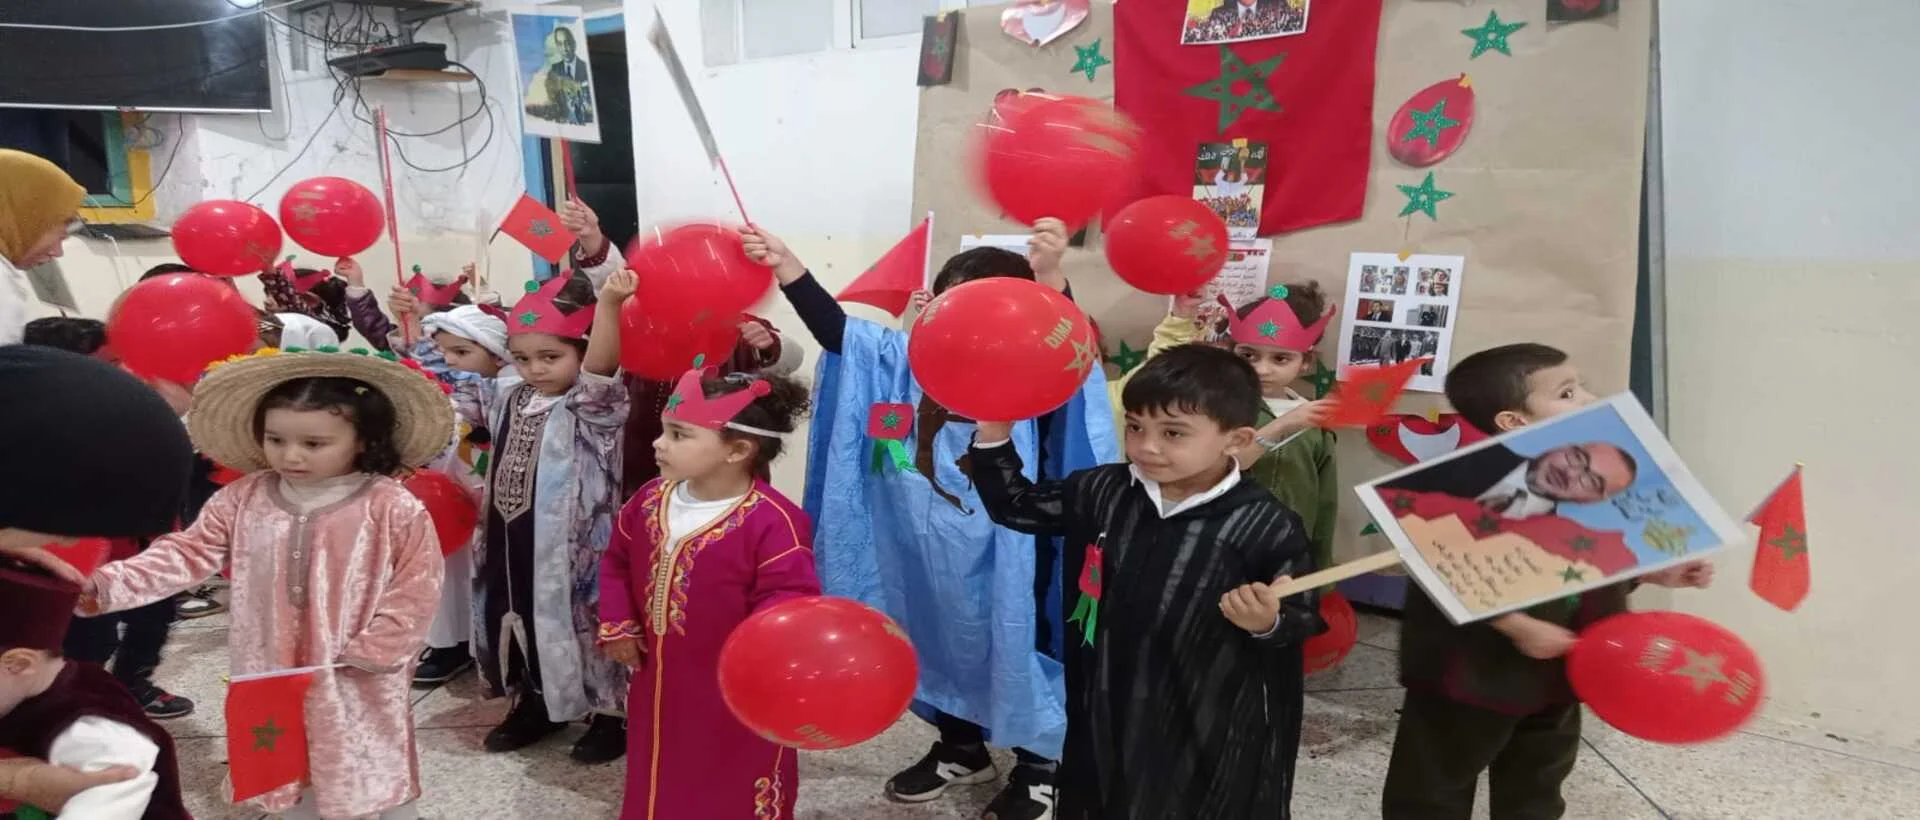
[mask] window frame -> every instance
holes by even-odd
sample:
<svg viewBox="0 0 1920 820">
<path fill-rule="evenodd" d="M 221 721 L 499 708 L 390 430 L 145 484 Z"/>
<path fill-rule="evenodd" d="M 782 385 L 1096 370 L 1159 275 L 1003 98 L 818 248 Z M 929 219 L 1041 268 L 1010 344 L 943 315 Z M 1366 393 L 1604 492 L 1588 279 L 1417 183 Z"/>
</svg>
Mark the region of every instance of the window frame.
<svg viewBox="0 0 1920 820">
<path fill-rule="evenodd" d="M 80 210 L 80 216 L 88 222 L 99 224 L 121 224 L 147 221 L 154 218 L 156 211 L 153 194 L 154 186 L 151 165 L 151 152 L 147 149 L 129 146 L 126 134 L 128 128 L 140 125 L 144 115 L 111 111 L 102 113 L 109 177 L 112 190 L 109 194 L 87 194 Z"/>
</svg>

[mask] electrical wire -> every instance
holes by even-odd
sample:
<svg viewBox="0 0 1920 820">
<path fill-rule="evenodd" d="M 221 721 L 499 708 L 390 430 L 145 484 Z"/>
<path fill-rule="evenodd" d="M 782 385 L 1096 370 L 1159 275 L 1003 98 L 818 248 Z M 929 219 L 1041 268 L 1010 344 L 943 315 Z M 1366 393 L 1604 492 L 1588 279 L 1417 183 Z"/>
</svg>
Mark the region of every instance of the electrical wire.
<svg viewBox="0 0 1920 820">
<path fill-rule="evenodd" d="M 338 80 L 333 100 L 326 117 L 317 125 L 299 151 L 257 190 L 242 201 L 252 202 L 272 187 L 274 183 L 300 162 L 339 111 L 345 96 L 345 82 Z M 289 124 L 289 133 L 293 130 Z"/>
<path fill-rule="evenodd" d="M 180 23 L 138 26 L 102 27 L 0 22 L 0 29 L 14 29 L 103 33 L 116 32 L 138 32 L 185 29 L 216 25 L 240 17 L 264 13 L 302 4 L 309 0 L 289 0 L 273 5 L 264 5 L 249 9 L 234 6 L 240 12 L 213 19 Z"/>
<path fill-rule="evenodd" d="M 159 176 L 155 179 L 145 194 L 135 200 L 132 207 L 137 208 L 143 204 L 159 190 L 170 172 L 184 139 L 185 116 L 176 116 L 176 130 L 173 146 Z"/>
</svg>

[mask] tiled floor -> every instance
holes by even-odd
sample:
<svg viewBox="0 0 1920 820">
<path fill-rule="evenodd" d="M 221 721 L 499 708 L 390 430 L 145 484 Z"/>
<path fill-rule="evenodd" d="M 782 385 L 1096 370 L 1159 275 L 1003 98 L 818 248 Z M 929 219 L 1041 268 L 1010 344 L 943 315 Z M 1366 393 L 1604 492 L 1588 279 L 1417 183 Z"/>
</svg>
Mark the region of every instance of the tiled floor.
<svg viewBox="0 0 1920 820">
<path fill-rule="evenodd" d="M 1761 722 L 1723 742 L 1695 747 L 1664 747 L 1632 740 L 1589 717 L 1580 763 L 1566 787 L 1570 817 L 1600 820 L 1823 818 L 1920 818 L 1920 752 L 1863 747 L 1807 730 Z M 489 755 L 480 750 L 480 738 L 504 714 L 504 701 L 482 699 L 471 674 L 443 688 L 418 694 L 416 706 L 425 790 L 420 809 L 428 818 L 602 818 L 616 815 L 624 763 L 582 767 L 565 756 L 577 729 L 517 755 Z M 1308 680 L 1307 723 L 1292 810 L 1300 820 L 1374 819 L 1400 697 L 1393 675 L 1398 628 L 1389 620 L 1363 615 L 1362 643 L 1340 668 Z M 880 796 L 880 784 L 892 771 L 920 756 L 933 736 L 927 727 L 910 718 L 870 743 L 843 751 L 803 754 L 798 816 L 807 820 L 862 820 L 976 817 L 995 790 L 985 786 L 956 791 L 938 803 L 919 806 L 892 805 Z M 201 820 L 257 817 L 222 804 L 218 793 L 225 770 L 221 709 L 226 664 L 224 615 L 180 624 L 159 678 L 162 685 L 199 701 L 198 713 L 170 725 L 178 740 L 189 806 Z"/>
</svg>

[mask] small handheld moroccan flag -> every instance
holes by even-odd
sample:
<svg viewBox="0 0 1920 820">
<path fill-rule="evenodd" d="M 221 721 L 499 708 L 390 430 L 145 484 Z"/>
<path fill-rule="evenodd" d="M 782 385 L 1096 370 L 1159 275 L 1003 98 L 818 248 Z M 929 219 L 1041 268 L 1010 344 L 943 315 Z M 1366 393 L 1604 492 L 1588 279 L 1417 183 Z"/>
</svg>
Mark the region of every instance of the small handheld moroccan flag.
<svg viewBox="0 0 1920 820">
<path fill-rule="evenodd" d="M 878 307 L 895 316 L 903 314 L 909 305 L 912 292 L 927 286 L 926 274 L 929 266 L 930 232 L 933 223 L 931 214 L 878 261 L 840 292 L 836 298 L 843 302 L 857 302 Z"/>
<path fill-rule="evenodd" d="M 912 405 L 901 403 L 875 403 L 870 409 L 868 423 L 868 435 L 874 442 L 872 461 L 872 470 L 877 473 L 890 469 L 897 472 L 915 472 L 915 467 L 905 447 L 904 441 L 910 433 L 914 412 Z"/>
<path fill-rule="evenodd" d="M 1080 596 L 1067 622 L 1080 625 L 1084 645 L 1093 646 L 1098 619 L 1103 580 L 1102 576 L 1103 550 L 1098 542 L 1087 548 L 1078 582 Z"/>
<path fill-rule="evenodd" d="M 1349 427 L 1364 427 L 1375 423 L 1387 415 L 1413 376 L 1431 359 L 1421 358 L 1400 363 L 1376 367 L 1353 367 L 1348 372 L 1349 377 L 1339 382 L 1332 396 L 1333 406 L 1321 426 L 1326 429 Z"/>
<path fill-rule="evenodd" d="M 230 681 L 225 710 L 228 729 L 227 740 L 234 803 L 241 802 L 285 786 L 303 783 L 308 779 L 307 737 L 304 711 L 305 697 L 319 666 L 263 674 L 235 676 Z"/>
<path fill-rule="evenodd" d="M 1802 469 L 1797 466 L 1791 475 L 1770 494 L 1747 519 L 1761 528 L 1749 585 L 1760 598 L 1786 611 L 1794 611 L 1802 602 L 1810 590 L 1810 565 L 1802 488 Z"/>
<path fill-rule="evenodd" d="M 558 213 L 524 193 L 500 224 L 499 231 L 513 238 L 534 253 L 551 262 L 560 263 L 578 238 L 562 225 Z"/>
</svg>

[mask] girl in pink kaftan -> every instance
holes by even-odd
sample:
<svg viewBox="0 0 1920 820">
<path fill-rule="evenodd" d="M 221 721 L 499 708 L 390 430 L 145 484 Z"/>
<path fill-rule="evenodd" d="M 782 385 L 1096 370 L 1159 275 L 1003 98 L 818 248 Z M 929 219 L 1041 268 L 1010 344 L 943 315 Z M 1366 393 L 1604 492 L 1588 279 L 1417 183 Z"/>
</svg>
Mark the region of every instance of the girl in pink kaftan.
<svg viewBox="0 0 1920 820">
<path fill-rule="evenodd" d="M 620 512 L 610 548 L 601 565 L 600 635 L 605 653 L 635 669 L 629 700 L 628 780 L 621 816 L 626 820 L 792 818 L 797 784 L 796 752 L 760 737 L 737 720 L 723 702 L 716 679 L 720 649 L 732 630 L 753 612 L 785 599 L 821 594 L 811 547 L 811 524 L 804 511 L 765 482 L 752 478 L 780 453 L 780 435 L 790 433 L 806 405 L 806 389 L 785 380 L 751 381 L 737 373 L 729 380 L 706 380 L 691 372 L 682 378 L 663 415 L 663 434 L 653 444 L 663 477 L 648 482 Z"/>
<path fill-rule="evenodd" d="M 369 356 L 317 352 L 266 354 L 220 366 L 201 381 L 189 425 L 197 446 L 221 463 L 255 471 L 217 492 L 186 531 L 161 537 L 137 557 L 103 566 L 89 581 L 83 612 L 107 612 L 137 607 L 185 590 L 226 569 L 231 575 L 230 674 L 237 676 L 321 666 L 304 701 L 309 777 L 249 801 L 268 812 L 335 819 L 415 817 L 411 805 L 421 794 L 411 712 L 410 675 L 438 603 L 444 568 L 433 525 L 423 505 L 390 474 L 406 463 L 431 459 L 433 438 L 444 448 L 452 429 L 452 406 L 439 387 L 405 366 Z M 295 372 L 327 375 L 276 380 L 272 359 L 282 359 Z M 388 399 L 407 378 L 429 388 L 408 398 Z"/>
</svg>

